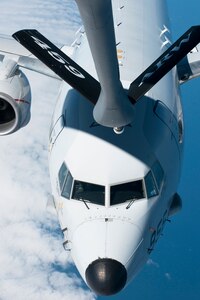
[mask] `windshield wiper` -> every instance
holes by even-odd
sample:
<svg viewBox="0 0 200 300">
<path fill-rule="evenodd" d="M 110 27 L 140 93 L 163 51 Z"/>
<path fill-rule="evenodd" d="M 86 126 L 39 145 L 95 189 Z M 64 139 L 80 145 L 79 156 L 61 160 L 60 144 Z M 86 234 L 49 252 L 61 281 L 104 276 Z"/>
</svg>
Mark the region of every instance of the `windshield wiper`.
<svg viewBox="0 0 200 300">
<path fill-rule="evenodd" d="M 90 209 L 85 199 L 81 198 L 80 199 L 85 205 L 87 209 Z"/>
<path fill-rule="evenodd" d="M 126 205 L 126 209 L 129 209 L 133 203 L 134 203 L 136 199 L 131 199 L 127 206 Z"/>
</svg>

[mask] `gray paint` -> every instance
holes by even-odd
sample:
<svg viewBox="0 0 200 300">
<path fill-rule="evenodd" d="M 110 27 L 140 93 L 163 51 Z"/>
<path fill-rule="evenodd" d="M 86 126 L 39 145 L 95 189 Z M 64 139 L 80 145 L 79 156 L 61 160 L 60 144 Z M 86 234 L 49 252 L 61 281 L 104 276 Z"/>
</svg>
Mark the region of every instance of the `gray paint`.
<svg viewBox="0 0 200 300">
<path fill-rule="evenodd" d="M 101 93 L 93 112 L 95 120 L 102 125 L 110 127 L 119 127 L 127 125 L 133 121 L 134 109 L 127 96 L 123 88 L 119 78 L 119 70 L 116 49 L 116 44 L 114 30 L 111 1 L 109 0 L 101 1 L 103 0 L 76 0 L 83 21 L 90 47 L 93 57 L 97 73 L 101 86 Z"/>
</svg>

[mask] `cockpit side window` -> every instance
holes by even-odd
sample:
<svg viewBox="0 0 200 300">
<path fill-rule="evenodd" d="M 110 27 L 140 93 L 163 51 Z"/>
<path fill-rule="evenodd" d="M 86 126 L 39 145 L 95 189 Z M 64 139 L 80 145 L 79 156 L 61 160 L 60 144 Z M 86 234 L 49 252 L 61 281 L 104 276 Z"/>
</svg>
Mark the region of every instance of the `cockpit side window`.
<svg viewBox="0 0 200 300">
<path fill-rule="evenodd" d="M 73 179 L 71 174 L 67 168 L 65 164 L 66 163 L 63 163 L 59 171 L 58 177 L 59 179 L 59 183 L 61 196 L 66 197 L 64 198 L 70 199 L 71 190 L 73 181 Z"/>
<path fill-rule="evenodd" d="M 151 171 L 149 171 L 145 178 L 146 190 L 148 199 L 149 198 L 153 197 L 157 195 L 158 195 L 158 190 L 155 182 Z"/>
<path fill-rule="evenodd" d="M 158 188 L 159 192 L 160 191 L 163 180 L 164 174 L 163 170 L 161 166 L 157 160 L 156 162 L 152 167 L 153 174 L 155 178 Z"/>
<path fill-rule="evenodd" d="M 68 170 L 68 173 L 65 180 L 61 195 L 62 196 L 68 199 L 70 199 L 71 189 L 73 181 L 73 179 L 70 172 Z"/>
<path fill-rule="evenodd" d="M 113 205 L 114 205 L 126 202 L 126 201 L 142 199 L 143 198 L 145 198 L 143 184 L 143 180 L 139 180 L 135 181 L 122 184 L 111 186 L 110 192 L 111 194 L 110 204 Z"/>
<path fill-rule="evenodd" d="M 101 205 L 105 205 L 105 186 L 103 186 L 86 182 L 75 180 L 72 194 L 72 199 L 77 200 L 82 200 L 90 202 L 96 204 Z"/>
<path fill-rule="evenodd" d="M 67 175 L 68 171 L 67 167 L 66 167 L 65 163 L 63 163 L 59 171 L 58 175 L 59 183 L 60 191 L 62 191 L 65 179 Z"/>
</svg>

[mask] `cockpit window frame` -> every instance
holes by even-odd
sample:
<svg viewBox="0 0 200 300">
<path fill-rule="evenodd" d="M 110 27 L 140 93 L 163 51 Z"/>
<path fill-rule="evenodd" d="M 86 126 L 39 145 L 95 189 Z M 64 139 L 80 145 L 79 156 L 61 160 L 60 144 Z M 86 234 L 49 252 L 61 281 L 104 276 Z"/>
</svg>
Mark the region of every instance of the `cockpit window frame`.
<svg viewBox="0 0 200 300">
<path fill-rule="evenodd" d="M 82 200 L 89 203 L 106 207 L 106 205 L 110 206 L 110 207 L 118 205 L 126 204 L 128 202 L 133 202 L 152 198 L 157 196 L 160 194 L 164 180 L 164 172 L 159 162 L 157 160 L 152 166 L 145 176 L 141 178 L 137 178 L 131 181 L 119 182 L 115 184 L 107 185 L 103 185 L 86 182 L 74 178 L 68 168 L 65 162 L 63 162 L 59 170 L 58 175 L 58 181 L 59 191 L 60 195 L 66 199 L 71 200 L 80 201 Z M 84 199 L 74 199 L 73 197 L 75 185 L 76 181 L 84 183 L 92 186 L 101 186 L 104 190 L 104 199 L 101 204 L 101 200 L 99 201 Z M 132 199 L 128 199 L 124 201 L 123 197 L 125 198 L 126 196 L 122 196 L 122 202 L 118 202 L 116 203 L 112 202 L 111 189 L 113 187 L 127 184 L 127 185 L 138 181 L 139 183 L 141 180 L 141 186 L 142 187 L 138 186 L 138 190 L 135 190 L 136 194 L 142 193 L 140 199 L 139 196 Z M 68 190 L 66 190 L 66 194 L 64 194 L 64 190 L 67 180 L 69 178 L 69 198 L 67 194 Z M 149 186 L 152 186 L 152 191 L 148 190 L 147 176 L 151 176 Z M 128 193 L 133 192 L 131 185 L 129 191 L 127 188 L 127 194 L 127 198 L 131 196 Z M 123 193 L 123 188 L 116 191 L 119 193 Z M 90 192 L 86 188 L 85 193 Z M 95 194 L 95 190 L 91 190 L 91 194 L 93 191 Z M 155 193 L 151 195 L 153 192 L 155 188 Z M 109 187 L 109 192 L 107 191 Z M 108 201 L 109 196 L 109 203 Z"/>
<path fill-rule="evenodd" d="M 125 204 L 126 206 L 131 200 L 132 202 L 144 200 L 146 197 L 146 190 L 144 178 L 137 178 L 137 179 L 130 181 L 123 182 L 115 184 L 113 184 L 109 186 L 110 190 L 110 200 L 109 198 L 110 207 L 112 207 L 117 205 L 121 205 Z M 124 201 L 117 203 L 112 204 L 111 193 L 111 188 L 117 186 L 121 185 L 130 184 L 136 182 L 134 183 L 141 181 L 142 187 L 142 189 L 143 197 L 139 198 L 128 199 L 125 201 Z"/>
<path fill-rule="evenodd" d="M 146 198 L 149 199 L 155 197 L 159 195 L 159 192 L 155 178 L 154 178 L 152 170 L 150 169 L 148 173 L 146 174 L 144 178 L 146 193 Z M 151 186 L 155 188 L 155 194 L 150 194 L 154 191 L 152 190 L 151 192 L 148 188 L 147 180 L 148 176 L 152 181 L 153 185 Z"/>
<path fill-rule="evenodd" d="M 66 176 L 68 172 L 68 169 L 65 163 L 63 162 L 58 172 L 58 176 L 59 190 L 61 195 L 61 192 L 63 188 Z"/>
<path fill-rule="evenodd" d="M 164 171 L 162 167 L 158 161 L 156 161 L 151 168 L 152 173 L 157 186 L 158 191 L 160 194 L 160 190 L 161 191 L 164 180 Z"/>
<path fill-rule="evenodd" d="M 71 199 L 72 189 L 73 189 L 74 179 L 65 162 L 63 162 L 59 170 L 58 175 L 59 188 L 59 192 L 61 196 L 62 197 L 69 200 Z M 64 196 L 63 191 L 65 187 L 66 182 L 68 178 L 69 175 L 72 180 L 71 179 L 71 183 L 69 197 L 68 199 L 65 194 Z"/>
<path fill-rule="evenodd" d="M 146 193 L 147 200 L 148 199 L 158 196 L 161 192 L 164 180 L 164 171 L 161 165 L 158 160 L 152 165 L 152 166 L 145 176 L 144 178 Z M 156 190 L 156 194 L 154 195 L 149 195 L 148 191 L 147 190 L 147 186 L 146 179 L 149 174 L 151 174 L 151 176 L 155 185 Z"/>
<path fill-rule="evenodd" d="M 69 200 L 71 199 L 71 196 L 74 183 L 74 180 L 69 170 L 68 169 L 68 173 L 66 177 L 64 182 L 63 187 L 61 194 L 61 196 Z M 65 190 L 67 189 L 65 189 L 69 179 L 70 181 L 70 185 L 69 189 Z M 69 198 L 67 195 L 68 192 Z"/>
<path fill-rule="evenodd" d="M 104 185 L 96 184 L 89 182 L 83 181 L 76 179 L 74 179 L 73 183 L 73 187 L 71 191 L 71 199 L 77 201 L 83 201 L 89 204 L 91 204 L 103 206 L 105 207 L 106 203 L 106 186 Z M 103 195 L 104 193 L 104 198 L 102 202 L 103 204 L 99 203 L 102 201 L 98 201 L 87 199 L 84 197 L 82 197 L 78 198 L 78 192 L 74 189 L 76 189 L 76 184 L 81 184 L 83 189 L 84 185 L 87 186 L 87 185 L 93 187 L 93 188 L 97 187 L 105 189 L 104 190 L 102 193 Z M 86 196 L 88 194 L 88 197 L 91 196 L 88 193 L 90 191 L 86 189 L 82 191 L 83 194 L 84 192 Z M 98 193 L 100 191 L 91 190 L 90 192 Z M 75 195 L 73 194 L 77 193 L 76 198 L 74 198 Z M 94 197 L 95 200 L 98 197 Z M 101 196 L 101 194 L 100 193 L 100 198 Z"/>
</svg>

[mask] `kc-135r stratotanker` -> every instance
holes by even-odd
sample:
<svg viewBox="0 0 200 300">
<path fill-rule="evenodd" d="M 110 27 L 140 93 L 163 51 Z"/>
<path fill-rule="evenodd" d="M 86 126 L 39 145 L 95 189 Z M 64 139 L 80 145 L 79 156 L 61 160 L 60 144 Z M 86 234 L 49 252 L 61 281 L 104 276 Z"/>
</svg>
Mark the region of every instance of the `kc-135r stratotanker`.
<svg viewBox="0 0 200 300">
<path fill-rule="evenodd" d="M 149 258 L 168 218 L 181 209 L 181 197 L 176 193 L 180 175 L 184 137 L 183 116 L 179 90 L 181 84 L 200 75 L 200 26 L 193 26 L 174 43 L 172 41 L 165 0 L 148 0 L 76 0 L 84 25 L 77 33 L 75 42 L 70 47 L 64 46 L 60 49 L 35 30 L 21 30 L 12 35 L 18 42 L 11 38 L 0 36 L 0 135 L 11 134 L 27 124 L 30 118 L 31 91 L 29 83 L 21 68 L 26 68 L 52 77 L 61 82 L 50 129 L 49 150 L 49 163 L 53 201 L 64 237 L 64 248 L 69 251 L 82 277 L 93 291 L 100 295 L 111 295 L 120 291 L 138 272 Z"/>
</svg>

